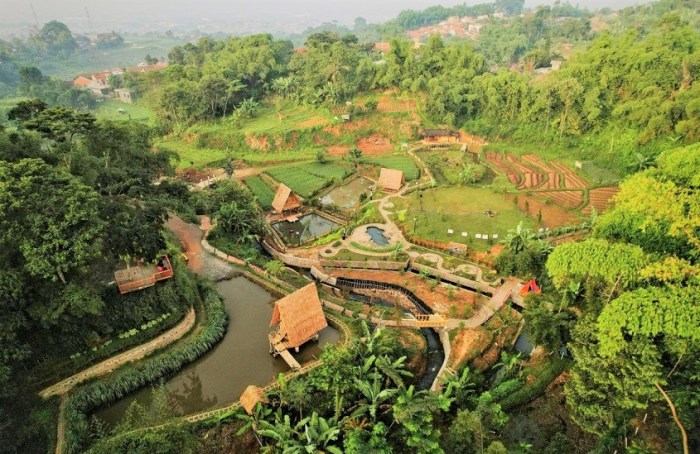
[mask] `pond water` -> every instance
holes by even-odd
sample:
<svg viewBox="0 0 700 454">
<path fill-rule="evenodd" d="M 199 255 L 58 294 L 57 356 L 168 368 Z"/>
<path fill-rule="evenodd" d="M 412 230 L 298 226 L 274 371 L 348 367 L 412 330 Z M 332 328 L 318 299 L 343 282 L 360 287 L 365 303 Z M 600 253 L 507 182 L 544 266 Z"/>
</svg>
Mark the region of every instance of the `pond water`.
<svg viewBox="0 0 700 454">
<path fill-rule="evenodd" d="M 300 217 L 297 221 L 293 222 L 284 221 L 273 224 L 273 228 L 279 233 L 287 244 L 294 245 L 299 245 L 308 241 L 325 235 L 339 228 L 339 224 L 315 213 L 311 213 Z"/>
<path fill-rule="evenodd" d="M 531 340 L 526 330 L 523 330 L 519 337 L 518 337 L 516 341 L 515 346 L 516 351 L 529 355 L 531 354 L 534 348 L 533 342 Z"/>
<path fill-rule="evenodd" d="M 204 356 L 172 377 L 165 384 L 169 401 L 177 414 L 188 414 L 236 401 L 248 385 L 266 386 L 280 372 L 287 372 L 290 368 L 280 357 L 274 358 L 270 355 L 267 335 L 275 297 L 261 287 L 242 277 L 217 283 L 217 289 L 223 299 L 230 318 L 227 332 L 223 340 Z M 152 401 L 152 387 L 146 387 L 120 400 L 108 407 L 97 411 L 96 415 L 110 426 L 116 425 L 123 417 L 130 404 L 135 400 L 147 407 Z M 301 364 L 319 356 L 323 345 L 338 341 L 342 335 L 331 326 L 320 332 L 319 342 L 310 342 L 302 346 L 300 353 L 292 353 Z"/>
<path fill-rule="evenodd" d="M 364 177 L 356 178 L 344 185 L 335 188 L 319 199 L 323 205 L 334 205 L 342 209 L 351 209 L 357 206 L 360 201 L 360 195 L 368 192 L 370 188 L 375 184 L 372 181 Z"/>
<path fill-rule="evenodd" d="M 385 246 L 389 245 L 389 238 L 386 237 L 384 230 L 376 227 L 368 227 L 367 232 L 371 239 L 373 243 L 379 246 Z"/>
</svg>

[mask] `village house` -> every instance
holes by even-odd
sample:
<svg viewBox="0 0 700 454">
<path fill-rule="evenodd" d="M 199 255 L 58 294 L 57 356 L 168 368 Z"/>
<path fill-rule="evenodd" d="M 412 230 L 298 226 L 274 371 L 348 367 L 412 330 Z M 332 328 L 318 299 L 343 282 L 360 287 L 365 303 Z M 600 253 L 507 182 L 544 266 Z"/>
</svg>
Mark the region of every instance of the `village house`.
<svg viewBox="0 0 700 454">
<path fill-rule="evenodd" d="M 460 137 L 458 132 L 445 129 L 426 129 L 421 132 L 423 144 L 430 146 L 439 146 L 459 143 Z"/>
<path fill-rule="evenodd" d="M 125 103 L 132 103 L 133 101 L 133 94 L 131 90 L 122 88 L 123 89 L 114 89 L 114 94 L 115 100 Z"/>
</svg>

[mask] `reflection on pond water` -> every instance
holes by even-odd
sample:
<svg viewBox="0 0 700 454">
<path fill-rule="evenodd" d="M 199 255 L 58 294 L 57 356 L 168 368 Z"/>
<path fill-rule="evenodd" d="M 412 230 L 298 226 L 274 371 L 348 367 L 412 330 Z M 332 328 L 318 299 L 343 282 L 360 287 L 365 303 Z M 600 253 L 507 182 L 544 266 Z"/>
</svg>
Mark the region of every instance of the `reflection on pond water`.
<svg viewBox="0 0 700 454">
<path fill-rule="evenodd" d="M 284 221 L 273 224 L 273 228 L 279 233 L 287 244 L 294 245 L 298 245 L 315 238 L 323 236 L 333 231 L 338 229 L 340 225 L 316 213 L 312 213 L 300 217 L 297 221 L 293 222 Z"/>
<path fill-rule="evenodd" d="M 242 277 L 218 283 L 216 288 L 224 300 L 230 320 L 227 332 L 223 340 L 204 356 L 169 379 L 164 386 L 167 392 L 167 399 L 176 414 L 188 414 L 237 400 L 248 385 L 265 386 L 280 372 L 286 372 L 290 369 L 281 358 L 274 358 L 270 355 L 267 335 L 274 297 L 264 289 Z M 151 406 L 153 398 L 152 387 L 147 387 L 118 401 L 112 405 L 95 413 L 112 427 L 121 420 L 130 404 L 135 400 L 145 407 Z M 302 364 L 318 356 L 324 344 L 337 342 L 341 334 L 331 326 L 320 332 L 320 342 L 309 342 L 302 347 L 300 353 L 293 356 Z"/>
</svg>

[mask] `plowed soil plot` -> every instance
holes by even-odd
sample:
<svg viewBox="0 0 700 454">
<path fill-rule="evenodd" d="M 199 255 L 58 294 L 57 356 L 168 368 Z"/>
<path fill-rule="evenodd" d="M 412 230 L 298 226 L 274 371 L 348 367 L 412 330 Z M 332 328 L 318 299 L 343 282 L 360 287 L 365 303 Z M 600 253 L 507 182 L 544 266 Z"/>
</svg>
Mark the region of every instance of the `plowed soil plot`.
<svg viewBox="0 0 700 454">
<path fill-rule="evenodd" d="M 494 164 L 500 172 L 506 175 L 509 179 L 511 183 L 517 185 L 521 182 L 521 177 L 518 172 L 509 165 L 502 155 L 490 152 L 486 152 L 486 157 L 488 161 Z"/>
<path fill-rule="evenodd" d="M 415 100 L 396 101 L 389 98 L 383 98 L 378 101 L 377 110 L 381 112 L 413 112 L 417 110 L 417 105 Z"/>
<path fill-rule="evenodd" d="M 512 155 L 508 155 L 507 159 L 513 167 L 514 167 L 523 175 L 523 179 L 522 184 L 517 188 L 522 189 L 531 189 L 541 185 L 544 179 L 544 176 L 535 170 L 525 165 L 518 160 L 518 158 Z"/>
<path fill-rule="evenodd" d="M 555 169 L 549 167 L 547 163 L 536 155 L 529 154 L 521 156 L 523 160 L 535 166 L 535 168 L 541 170 L 546 176 L 546 180 L 540 189 L 559 189 L 561 186 L 561 178 Z"/>
<path fill-rule="evenodd" d="M 587 181 L 583 178 L 575 174 L 570 168 L 563 164 L 556 162 L 551 162 L 551 166 L 562 173 L 564 176 L 564 185 L 566 189 L 578 189 L 587 188 L 589 185 Z"/>
<path fill-rule="evenodd" d="M 518 206 L 522 211 L 526 211 L 530 216 L 536 216 L 538 212 L 542 212 L 542 218 L 541 225 L 552 228 L 575 224 L 579 222 L 578 218 L 574 214 L 570 213 L 559 207 L 554 205 L 548 205 L 541 201 L 533 197 L 521 193 L 517 194 L 518 200 Z M 515 195 L 510 194 L 505 197 L 512 202 Z M 526 210 L 526 201 L 528 205 Z"/>
<path fill-rule="evenodd" d="M 538 192 L 537 195 L 547 201 L 566 209 L 577 209 L 583 202 L 583 191 L 553 191 L 549 192 Z"/>
<path fill-rule="evenodd" d="M 390 139 L 380 136 L 372 136 L 367 138 L 361 139 L 358 142 L 357 146 L 362 152 L 366 156 L 379 155 L 393 152 L 393 147 L 391 143 Z"/>
<path fill-rule="evenodd" d="M 593 206 L 598 213 L 602 213 L 613 204 L 612 197 L 619 192 L 619 188 L 615 187 L 607 187 L 605 188 L 600 188 L 589 190 L 589 204 L 583 209 L 583 213 L 589 215 L 591 212 Z"/>
</svg>

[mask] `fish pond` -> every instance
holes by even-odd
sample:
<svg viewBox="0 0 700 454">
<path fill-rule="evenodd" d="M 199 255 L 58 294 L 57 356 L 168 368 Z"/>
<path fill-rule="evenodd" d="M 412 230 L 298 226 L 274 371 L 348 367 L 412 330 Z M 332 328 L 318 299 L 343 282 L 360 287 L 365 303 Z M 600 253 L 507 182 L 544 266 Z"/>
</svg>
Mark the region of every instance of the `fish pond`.
<svg viewBox="0 0 700 454">
<path fill-rule="evenodd" d="M 306 242 L 323 236 L 336 230 L 341 227 L 338 223 L 316 213 L 311 213 L 302 216 L 297 220 L 293 222 L 283 221 L 272 224 L 272 226 L 280 235 L 288 245 L 300 245 Z"/>
<path fill-rule="evenodd" d="M 264 386 L 272 381 L 278 373 L 288 371 L 290 367 L 280 358 L 270 356 L 267 336 L 275 297 L 263 288 L 243 277 L 239 277 L 217 283 L 217 290 L 224 300 L 230 319 L 227 332 L 223 340 L 204 356 L 164 382 L 169 406 L 177 416 L 189 414 L 237 401 L 247 385 Z M 115 426 L 122 420 L 132 402 L 138 402 L 146 408 L 150 408 L 154 396 L 152 387 L 146 387 L 96 412 L 96 416 L 106 422 L 108 426 Z M 302 364 L 316 358 L 324 345 L 338 341 L 342 335 L 334 328 L 329 326 L 320 332 L 319 342 L 312 341 L 301 347 L 300 353 L 293 353 L 294 357 Z"/>
</svg>

